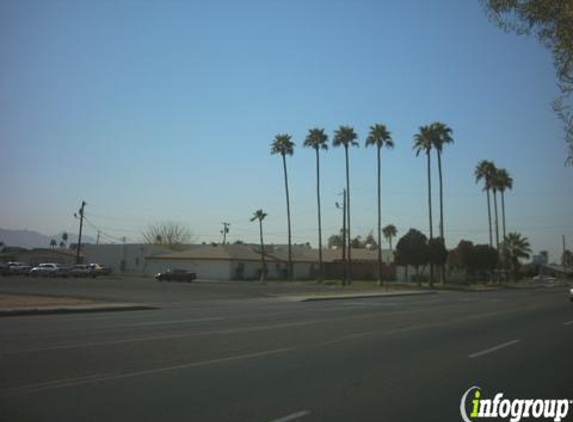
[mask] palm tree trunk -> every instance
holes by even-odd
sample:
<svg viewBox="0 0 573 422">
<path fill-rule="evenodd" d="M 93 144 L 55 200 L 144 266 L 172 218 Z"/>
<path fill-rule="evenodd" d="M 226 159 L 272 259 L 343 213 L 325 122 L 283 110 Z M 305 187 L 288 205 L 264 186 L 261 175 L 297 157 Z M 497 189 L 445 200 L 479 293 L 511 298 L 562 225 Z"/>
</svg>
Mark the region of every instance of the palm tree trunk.
<svg viewBox="0 0 573 422">
<path fill-rule="evenodd" d="M 492 225 L 491 218 L 491 209 L 490 194 L 489 189 L 486 189 L 487 199 L 488 214 L 489 232 L 489 243 L 490 247 L 493 247 Z"/>
<path fill-rule="evenodd" d="M 382 264 L 381 229 L 381 169 L 380 146 L 378 146 L 377 151 L 377 180 L 378 218 L 377 222 L 378 238 L 378 285 L 381 286 L 382 284 Z"/>
<path fill-rule="evenodd" d="M 351 249 L 352 237 L 351 239 L 350 205 L 349 172 L 349 164 L 348 149 L 348 145 L 345 145 L 345 151 L 346 173 L 346 196 L 347 194 L 346 203 L 347 210 L 346 219 L 347 217 L 348 245 L 347 255 L 348 261 L 348 275 L 347 273 L 348 280 L 348 284 L 351 284 L 352 280 L 352 270 Z"/>
<path fill-rule="evenodd" d="M 439 192 L 440 214 L 440 222 L 439 224 L 440 236 L 444 242 L 445 246 L 444 227 L 443 200 L 443 182 L 442 171 L 441 152 L 437 150 L 438 165 L 439 181 Z M 439 282 L 444 283 L 445 281 L 445 265 L 440 265 L 439 270 L 440 278 Z"/>
<path fill-rule="evenodd" d="M 440 225 L 439 223 L 440 237 L 445 240 L 444 235 L 444 229 L 443 206 L 443 184 L 442 171 L 441 158 L 441 154 L 438 150 L 437 154 L 438 162 L 439 184 L 439 190 L 440 212 Z"/>
<path fill-rule="evenodd" d="M 508 270 L 507 261 L 506 234 L 506 230 L 505 213 L 504 196 L 504 192 L 502 189 L 501 193 L 502 213 L 502 230 L 503 238 L 502 263 L 504 271 L 504 281 L 507 281 L 507 276 Z"/>
<path fill-rule="evenodd" d="M 261 262 L 262 268 L 261 270 L 260 281 L 263 282 L 265 281 L 266 272 L 265 253 L 264 247 L 263 232 L 263 228 L 262 219 L 259 218 L 260 232 L 261 255 Z"/>
<path fill-rule="evenodd" d="M 428 189 L 428 193 L 429 225 L 429 229 L 430 239 L 434 238 L 433 237 L 433 226 L 432 212 L 431 189 L 431 169 L 430 152 L 428 149 L 427 154 L 427 169 Z M 430 263 L 430 278 L 429 282 L 431 287 L 433 287 L 433 263 Z"/>
<path fill-rule="evenodd" d="M 316 176 L 317 184 L 316 188 L 317 194 L 317 199 L 318 221 L 318 236 L 319 258 L 319 282 L 322 282 L 324 277 L 323 270 L 322 242 L 321 217 L 321 212 L 320 189 L 320 169 L 319 152 L 319 148 L 316 148 Z"/>
<path fill-rule="evenodd" d="M 501 195 L 502 213 L 502 228 L 503 240 L 505 243 L 506 231 L 506 225 L 505 214 L 504 195 L 504 191 L 501 191 Z"/>
<path fill-rule="evenodd" d="M 293 270 L 292 265 L 292 245 L 291 228 L 290 205 L 289 193 L 288 184 L 288 179 L 286 162 L 286 158 L 285 154 L 282 154 L 283 161 L 284 175 L 285 185 L 286 199 L 287 215 L 288 237 L 288 280 L 292 281 L 293 276 L 292 271 Z"/>
<path fill-rule="evenodd" d="M 495 230 L 496 242 L 496 248 L 499 252 L 499 233 L 498 218 L 497 197 L 497 192 L 494 188 L 493 192 L 494 206 Z"/>
</svg>

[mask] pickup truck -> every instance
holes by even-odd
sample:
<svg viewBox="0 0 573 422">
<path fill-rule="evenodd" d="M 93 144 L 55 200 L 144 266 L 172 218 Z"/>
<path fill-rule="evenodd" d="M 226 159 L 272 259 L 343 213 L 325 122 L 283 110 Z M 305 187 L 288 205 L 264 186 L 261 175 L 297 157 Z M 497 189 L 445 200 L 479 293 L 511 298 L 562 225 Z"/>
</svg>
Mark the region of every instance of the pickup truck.
<svg viewBox="0 0 573 422">
<path fill-rule="evenodd" d="M 154 278 L 158 281 L 176 281 L 191 282 L 197 278 L 195 273 L 180 269 L 171 269 L 164 272 L 158 273 Z"/>
</svg>

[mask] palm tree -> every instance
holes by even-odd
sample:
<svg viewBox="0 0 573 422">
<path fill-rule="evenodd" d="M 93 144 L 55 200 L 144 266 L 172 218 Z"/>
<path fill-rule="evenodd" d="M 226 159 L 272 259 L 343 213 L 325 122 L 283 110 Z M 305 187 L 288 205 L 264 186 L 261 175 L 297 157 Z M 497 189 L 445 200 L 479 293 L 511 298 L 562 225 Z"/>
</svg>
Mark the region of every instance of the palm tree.
<svg viewBox="0 0 573 422">
<path fill-rule="evenodd" d="M 531 248 L 528 239 L 524 237 L 522 237 L 520 233 L 510 232 L 504 240 L 504 249 L 511 264 L 512 281 L 517 281 L 517 278 L 519 266 L 519 259 L 521 258 L 528 259 L 531 252 Z"/>
<path fill-rule="evenodd" d="M 394 144 L 391 135 L 384 124 L 376 124 L 370 127 L 370 131 L 365 144 L 366 148 L 370 145 L 376 146 L 377 150 L 377 197 L 378 219 L 377 223 L 378 241 L 378 284 L 382 286 L 382 261 L 381 230 L 382 232 L 381 223 L 381 151 L 382 147 L 393 148 Z"/>
<path fill-rule="evenodd" d="M 513 179 L 509 174 L 506 169 L 498 169 L 496 177 L 498 185 L 498 189 L 501 195 L 502 215 L 502 232 L 504 240 L 506 236 L 506 230 L 505 207 L 504 194 L 506 189 L 512 190 L 513 186 Z"/>
<path fill-rule="evenodd" d="M 55 239 L 51 239 L 50 243 L 50 247 L 53 248 L 55 248 L 57 245 L 57 241 Z"/>
<path fill-rule="evenodd" d="M 265 281 L 266 268 L 265 259 L 265 255 L 263 235 L 263 222 L 264 218 L 268 215 L 261 209 L 256 210 L 250 220 L 252 222 L 258 219 L 259 223 L 260 238 L 261 254 L 261 268 L 260 281 L 263 282 Z"/>
<path fill-rule="evenodd" d="M 61 236 L 62 241 L 64 244 L 63 248 L 67 246 L 68 236 L 67 232 L 63 232 Z"/>
<path fill-rule="evenodd" d="M 338 130 L 335 131 L 335 135 L 333 141 L 333 146 L 335 147 L 344 146 L 345 152 L 346 180 L 346 209 L 348 248 L 348 270 L 349 284 L 351 281 L 351 245 L 350 202 L 350 187 L 349 164 L 349 155 L 348 157 L 349 146 L 354 146 L 358 147 L 360 145 L 355 141 L 358 137 L 356 133 L 352 127 L 341 125 Z"/>
<path fill-rule="evenodd" d="M 319 150 L 328 150 L 328 136 L 324 133 L 324 129 L 315 128 L 310 130 L 302 146 L 315 149 L 316 156 L 316 185 L 317 203 L 318 225 L 318 236 L 319 258 L 319 281 L 322 282 L 324 274 L 323 273 L 322 240 L 321 213 L 320 186 L 320 169 Z"/>
<path fill-rule="evenodd" d="M 271 145 L 271 154 L 276 155 L 281 155 L 283 163 L 284 177 L 286 200 L 287 216 L 288 238 L 288 279 L 292 281 L 293 272 L 292 269 L 292 235 L 291 228 L 290 205 L 286 159 L 286 155 L 292 156 L 294 152 L 294 148 L 295 144 L 291 141 L 291 136 L 287 134 L 278 134 L 274 139 Z"/>
<path fill-rule="evenodd" d="M 440 215 L 440 222 L 439 226 L 441 239 L 445 239 L 444 234 L 443 202 L 443 188 L 442 165 L 441 157 L 444 144 L 445 145 L 454 142 L 452 136 L 452 129 L 443 123 L 439 122 L 436 122 L 431 125 L 432 141 L 432 145 L 436 150 L 438 162 L 439 184 Z"/>
<path fill-rule="evenodd" d="M 384 236 L 388 241 L 389 242 L 390 252 L 392 255 L 392 240 L 397 234 L 397 229 L 393 224 L 389 224 L 382 229 Z"/>
<path fill-rule="evenodd" d="M 431 165 L 430 154 L 432 146 L 432 130 L 431 126 L 419 126 L 419 133 L 414 135 L 414 148 L 417 157 L 423 150 L 427 157 L 427 169 L 428 191 L 429 228 L 429 238 L 433 239 L 432 203 L 431 198 Z M 430 287 L 433 287 L 433 264 L 430 262 Z"/>
<path fill-rule="evenodd" d="M 489 230 L 489 245 L 493 246 L 491 214 L 490 191 L 494 173 L 496 168 L 493 162 L 487 160 L 483 160 L 478 163 L 474 172 L 476 183 L 482 180 L 484 181 L 484 186 L 483 190 L 486 191 L 487 197 L 488 216 Z"/>
</svg>

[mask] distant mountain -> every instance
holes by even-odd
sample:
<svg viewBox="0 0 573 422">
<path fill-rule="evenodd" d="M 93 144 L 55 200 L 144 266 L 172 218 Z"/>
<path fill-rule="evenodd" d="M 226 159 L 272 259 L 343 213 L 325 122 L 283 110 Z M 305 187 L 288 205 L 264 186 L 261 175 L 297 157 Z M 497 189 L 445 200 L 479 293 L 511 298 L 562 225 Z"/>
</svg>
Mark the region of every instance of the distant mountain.
<svg viewBox="0 0 573 422">
<path fill-rule="evenodd" d="M 61 240 L 61 233 L 51 236 L 44 235 L 35 231 L 25 230 L 12 230 L 0 228 L 0 241 L 4 243 L 5 246 L 13 246 L 31 249 L 32 248 L 50 248 L 50 242 L 53 238 L 59 244 Z M 68 233 L 68 245 L 72 243 L 77 243 L 78 237 L 74 234 Z M 82 235 L 82 243 L 95 243 L 95 240 L 89 236 Z"/>
</svg>

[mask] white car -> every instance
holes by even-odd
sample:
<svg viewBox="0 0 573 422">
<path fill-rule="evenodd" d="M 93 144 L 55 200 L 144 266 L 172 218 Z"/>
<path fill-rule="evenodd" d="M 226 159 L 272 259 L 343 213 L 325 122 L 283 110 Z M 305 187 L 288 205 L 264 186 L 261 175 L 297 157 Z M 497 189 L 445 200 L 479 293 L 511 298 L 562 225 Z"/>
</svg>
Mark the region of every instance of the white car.
<svg viewBox="0 0 573 422">
<path fill-rule="evenodd" d="M 570 288 L 569 297 L 570 295 L 570 299 L 573 303 L 573 288 Z"/>
<path fill-rule="evenodd" d="M 55 263 L 41 263 L 36 267 L 32 268 L 30 271 L 30 276 L 34 277 L 41 276 L 54 277 L 59 275 L 64 272 L 64 268 L 62 265 Z"/>
</svg>

